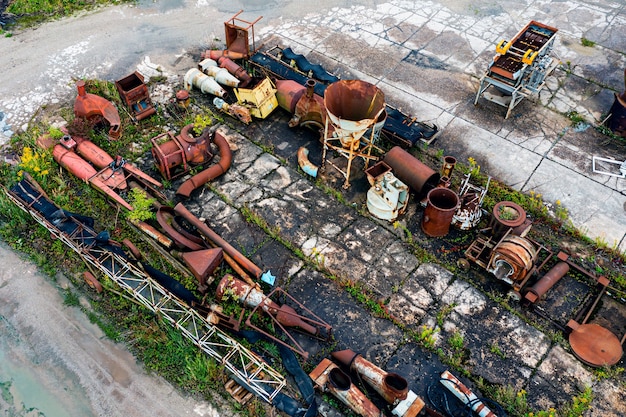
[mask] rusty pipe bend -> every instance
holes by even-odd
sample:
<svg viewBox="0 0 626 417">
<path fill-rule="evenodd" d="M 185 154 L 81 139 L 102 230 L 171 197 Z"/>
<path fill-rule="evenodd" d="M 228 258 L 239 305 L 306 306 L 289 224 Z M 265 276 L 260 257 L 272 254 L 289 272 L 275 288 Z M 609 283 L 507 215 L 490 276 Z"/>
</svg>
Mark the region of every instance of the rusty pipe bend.
<svg viewBox="0 0 626 417">
<path fill-rule="evenodd" d="M 205 170 L 193 176 L 184 182 L 175 193 L 188 198 L 192 192 L 197 188 L 225 173 L 230 168 L 232 161 L 232 152 L 228 143 L 223 135 L 219 131 L 215 131 L 213 142 L 217 145 L 220 157 L 220 161 L 216 164 L 211 166 Z"/>
</svg>

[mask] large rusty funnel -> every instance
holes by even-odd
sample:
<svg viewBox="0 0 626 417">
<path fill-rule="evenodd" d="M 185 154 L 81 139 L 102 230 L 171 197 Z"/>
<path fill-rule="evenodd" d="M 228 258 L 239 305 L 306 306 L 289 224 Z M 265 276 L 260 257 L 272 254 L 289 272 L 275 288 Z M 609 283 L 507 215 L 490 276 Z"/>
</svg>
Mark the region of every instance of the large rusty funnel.
<svg viewBox="0 0 626 417">
<path fill-rule="evenodd" d="M 328 86 L 324 95 L 324 104 L 329 118 L 335 128 L 335 135 L 342 138 L 342 144 L 347 147 L 360 139 L 370 126 L 374 125 L 385 108 L 384 94 L 379 88 L 372 84 L 361 80 L 340 80 Z"/>
<path fill-rule="evenodd" d="M 454 192 L 446 188 L 438 187 L 428 192 L 427 197 L 427 204 L 422 218 L 421 227 L 425 234 L 431 237 L 439 237 L 447 235 L 454 215 L 459 206 L 460 201 L 458 195 Z"/>
</svg>

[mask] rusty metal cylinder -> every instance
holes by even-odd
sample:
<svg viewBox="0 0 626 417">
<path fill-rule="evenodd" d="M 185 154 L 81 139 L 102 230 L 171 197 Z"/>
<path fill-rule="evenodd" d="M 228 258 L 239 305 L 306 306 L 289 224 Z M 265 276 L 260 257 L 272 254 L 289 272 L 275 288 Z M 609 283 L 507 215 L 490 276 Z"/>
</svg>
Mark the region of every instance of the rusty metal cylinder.
<svg viewBox="0 0 626 417">
<path fill-rule="evenodd" d="M 220 67 L 224 68 L 230 73 L 240 80 L 239 86 L 244 88 L 251 83 L 252 77 L 247 73 L 245 69 L 233 61 L 228 56 L 222 56 L 216 59 L 217 61 Z"/>
<path fill-rule="evenodd" d="M 427 205 L 424 212 L 421 224 L 421 228 L 425 234 L 431 237 L 439 237 L 447 235 L 454 215 L 459 206 L 460 199 L 456 193 L 446 188 L 438 187 L 428 192 L 427 197 Z"/>
<path fill-rule="evenodd" d="M 290 80 L 275 80 L 276 90 L 276 98 L 280 107 L 292 114 L 295 112 L 296 106 L 301 97 L 306 93 L 306 88 L 296 81 Z"/>
<path fill-rule="evenodd" d="M 398 146 L 395 146 L 384 156 L 383 161 L 392 168 L 395 176 L 401 181 L 409 186 L 417 196 L 423 196 L 439 184 L 440 174 L 418 160 L 405 150 Z"/>
<path fill-rule="evenodd" d="M 524 298 L 530 303 L 534 303 L 540 299 L 544 295 L 562 278 L 568 273 L 570 268 L 568 263 L 561 261 L 552 267 L 545 275 L 529 288 Z"/>
<path fill-rule="evenodd" d="M 455 157 L 451 156 L 444 156 L 443 163 L 442 162 L 441 176 L 444 177 L 451 178 L 451 176 L 457 161 Z"/>
<path fill-rule="evenodd" d="M 408 394 L 408 383 L 406 379 L 398 374 L 386 372 L 350 349 L 338 351 L 331 354 L 335 360 L 357 372 L 361 378 L 377 391 L 389 404 L 393 404 L 398 401 L 406 399 Z"/>
</svg>

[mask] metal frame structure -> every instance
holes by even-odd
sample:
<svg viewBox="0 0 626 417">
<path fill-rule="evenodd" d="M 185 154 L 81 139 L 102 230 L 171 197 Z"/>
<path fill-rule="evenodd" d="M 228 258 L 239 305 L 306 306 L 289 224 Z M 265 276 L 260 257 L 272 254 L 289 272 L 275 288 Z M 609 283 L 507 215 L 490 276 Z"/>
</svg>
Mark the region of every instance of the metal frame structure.
<svg viewBox="0 0 626 417">
<path fill-rule="evenodd" d="M 534 93 L 538 93 L 545 86 L 545 78 L 552 73 L 559 64 L 560 60 L 551 56 L 554 42 L 556 38 L 557 29 L 535 21 L 530 21 L 510 42 L 502 41 L 496 46 L 496 55 L 481 79 L 479 88 L 474 102 L 475 106 L 482 95 L 487 100 L 508 108 L 504 119 L 509 117 L 512 110 L 525 98 Z M 490 86 L 498 90 L 500 94 L 486 92 Z"/>
<path fill-rule="evenodd" d="M 24 192 L 32 199 L 30 203 L 24 200 L 15 192 L 5 189 L 6 194 L 16 205 L 29 214 L 39 223 L 78 254 L 87 264 L 96 268 L 128 292 L 141 304 L 151 311 L 159 314 L 173 327 L 177 329 L 203 351 L 223 365 L 226 369 L 253 389 L 255 394 L 271 403 L 274 398 L 286 385 L 286 379 L 257 355 L 243 346 L 211 323 L 203 316 L 166 290 L 143 271 L 133 264 L 123 254 L 98 244 L 96 232 L 73 217 L 65 217 L 65 221 L 74 222 L 72 233 L 67 233 L 60 229 L 33 206 L 45 198 L 50 205 L 54 205 L 43 192 L 39 186 L 28 182 L 30 190 Z M 39 195 L 33 195 L 32 190 L 40 191 Z"/>
</svg>

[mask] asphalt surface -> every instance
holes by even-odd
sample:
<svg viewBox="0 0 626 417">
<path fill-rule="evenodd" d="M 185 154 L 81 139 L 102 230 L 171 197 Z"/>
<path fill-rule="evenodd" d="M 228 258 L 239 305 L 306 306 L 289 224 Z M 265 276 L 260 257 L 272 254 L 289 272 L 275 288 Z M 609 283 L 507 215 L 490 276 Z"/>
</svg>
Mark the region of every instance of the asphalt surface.
<svg viewBox="0 0 626 417">
<path fill-rule="evenodd" d="M 614 93 L 623 91 L 623 5 L 607 2 L 526 2 L 522 7 L 504 2 L 471 4 L 463 2 L 377 2 L 302 4 L 295 2 L 241 2 L 228 5 L 152 3 L 135 8 L 115 7 L 0 39 L 6 63 L 0 90 L 0 110 L 13 130 L 21 129 L 43 104 L 63 102 L 75 94 L 72 76 L 116 80 L 137 68 L 149 74 L 158 64 L 173 84 L 198 61 L 199 53 L 221 37 L 223 22 L 242 8 L 249 19 L 265 15 L 255 29 L 259 42 L 289 46 L 345 78 L 357 78 L 374 83 L 385 92 L 387 102 L 441 128 L 436 145 L 460 160 L 475 159 L 483 171 L 520 190 L 537 192 L 554 205 L 557 200 L 568 210 L 573 222 L 593 237 L 624 248 L 625 225 L 623 179 L 590 172 L 592 155 L 625 159 L 625 149 L 584 124 L 575 127 L 563 114 L 575 110 L 591 123 L 602 120 L 611 105 Z M 403 374 L 420 396 L 445 367 L 435 355 L 423 349 L 389 321 L 374 317 L 329 279 L 305 266 L 284 248 L 247 223 L 236 209 L 246 206 L 281 231 L 280 235 L 335 276 L 361 283 L 379 297 L 405 326 L 417 331 L 423 324 L 437 328 L 436 347 L 450 353 L 449 337 L 457 331 L 463 335 L 467 347 L 466 369 L 488 381 L 528 391 L 529 404 L 543 409 L 564 404 L 585 385 L 592 385 L 596 396 L 590 415 L 624 415 L 625 392 L 623 380 L 595 381 L 592 371 L 546 335 L 485 295 L 486 289 L 507 292 L 485 279 L 480 289 L 435 264 L 421 262 L 401 239 L 402 230 L 364 215 L 327 195 L 296 169 L 295 152 L 300 145 L 309 145 L 313 161 L 319 161 L 319 147 L 310 133 L 285 129 L 288 115 L 278 112 L 266 121 L 257 121 L 229 137 L 235 156 L 232 168 L 214 183 L 223 199 L 203 189 L 185 204 L 243 249 L 264 269 L 270 269 L 279 277 L 278 284 L 334 326 L 339 348 L 354 348 L 385 369 Z M 559 29 L 555 53 L 568 67 L 557 69 L 537 99 L 524 99 L 505 121 L 503 108 L 483 99 L 473 106 L 478 82 L 500 39 L 509 39 L 532 18 Z M 402 222 L 424 246 L 440 244 L 419 234 L 420 208 L 413 202 Z M 620 336 L 624 332 L 623 306 L 615 305 L 597 319 Z M 571 309 L 546 307 L 559 321 L 571 316 Z M 357 194 L 364 184 L 362 175 L 348 193 Z M 325 353 L 322 346 L 309 345 L 314 358 Z M 455 305 L 442 324 L 436 318 L 451 305 Z M 596 42 L 591 48 L 579 45 L 582 37 Z M 154 97 L 166 97 L 174 91 L 164 87 Z M 271 145 L 274 155 L 264 152 Z"/>
</svg>

